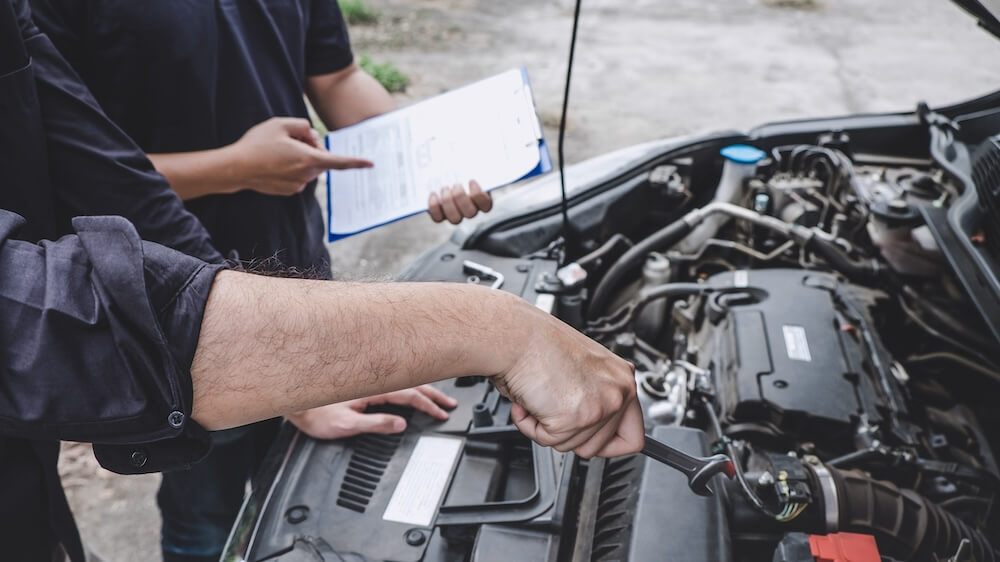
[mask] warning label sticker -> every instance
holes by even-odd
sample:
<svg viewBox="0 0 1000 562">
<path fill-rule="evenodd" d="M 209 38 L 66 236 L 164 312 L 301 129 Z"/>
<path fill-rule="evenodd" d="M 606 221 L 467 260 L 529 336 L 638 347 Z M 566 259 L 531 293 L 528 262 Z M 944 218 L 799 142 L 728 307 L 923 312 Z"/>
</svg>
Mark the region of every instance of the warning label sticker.
<svg viewBox="0 0 1000 562">
<path fill-rule="evenodd" d="M 462 449 L 463 440 L 444 437 L 420 437 L 407 463 L 383 515 L 383 519 L 423 527 L 429 526 L 433 521 L 446 486 L 451 476 L 454 465 Z"/>
<path fill-rule="evenodd" d="M 805 330 L 802 326 L 784 325 L 782 328 L 785 345 L 787 353 L 789 359 L 801 361 L 811 361 L 811 355 Z"/>
</svg>

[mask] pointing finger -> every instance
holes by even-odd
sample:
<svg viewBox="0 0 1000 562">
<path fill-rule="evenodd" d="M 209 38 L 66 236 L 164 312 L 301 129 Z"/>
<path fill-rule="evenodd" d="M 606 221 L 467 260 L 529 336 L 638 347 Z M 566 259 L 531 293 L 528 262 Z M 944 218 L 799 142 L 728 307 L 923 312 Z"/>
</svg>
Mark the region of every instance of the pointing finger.
<svg viewBox="0 0 1000 562">
<path fill-rule="evenodd" d="M 333 154 L 321 149 L 315 149 L 313 152 L 314 165 L 320 168 L 329 169 L 341 170 L 373 167 L 373 163 L 368 160 L 360 158 L 344 156 Z"/>
</svg>

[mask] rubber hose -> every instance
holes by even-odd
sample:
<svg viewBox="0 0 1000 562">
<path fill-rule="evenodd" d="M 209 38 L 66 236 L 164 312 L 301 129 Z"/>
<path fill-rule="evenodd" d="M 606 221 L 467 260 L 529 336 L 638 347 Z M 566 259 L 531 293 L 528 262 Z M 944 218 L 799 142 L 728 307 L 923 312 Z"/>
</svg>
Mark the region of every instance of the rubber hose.
<svg viewBox="0 0 1000 562">
<path fill-rule="evenodd" d="M 876 480 L 861 472 L 828 467 L 837 489 L 839 520 L 839 531 L 869 534 L 875 537 L 880 554 L 901 560 L 926 561 L 945 559 L 954 555 L 963 539 L 969 540 L 973 557 L 978 562 L 997 562 L 996 553 L 989 541 L 982 533 L 912 490 L 902 490 L 890 482 Z"/>
<path fill-rule="evenodd" d="M 917 365 L 930 362 L 941 361 L 947 361 L 959 364 L 979 374 L 986 379 L 996 384 L 1000 384 L 1000 374 L 989 367 L 955 353 L 943 352 L 932 352 L 927 354 L 910 356 L 903 362 L 908 365 L 913 364 Z"/>
<path fill-rule="evenodd" d="M 601 264 L 609 255 L 614 253 L 618 246 L 624 246 L 626 251 L 633 246 L 633 242 L 619 232 L 610 237 L 607 241 L 598 248 L 586 255 L 576 260 L 576 263 L 592 274 L 595 272 L 590 268 L 599 269 Z"/>
<path fill-rule="evenodd" d="M 883 278 L 883 270 L 874 262 L 868 262 L 853 260 L 833 243 L 818 237 L 812 237 L 806 244 L 806 249 L 819 255 L 827 261 L 833 269 L 845 275 L 850 281 L 863 283 L 877 281 Z"/>
<path fill-rule="evenodd" d="M 678 220 L 668 225 L 642 241 L 631 248 L 612 264 L 595 289 L 588 308 L 588 318 L 593 319 L 601 315 L 613 291 L 620 285 L 622 280 L 637 267 L 644 263 L 648 253 L 672 246 L 685 237 L 693 227 L 684 220 Z"/>
</svg>

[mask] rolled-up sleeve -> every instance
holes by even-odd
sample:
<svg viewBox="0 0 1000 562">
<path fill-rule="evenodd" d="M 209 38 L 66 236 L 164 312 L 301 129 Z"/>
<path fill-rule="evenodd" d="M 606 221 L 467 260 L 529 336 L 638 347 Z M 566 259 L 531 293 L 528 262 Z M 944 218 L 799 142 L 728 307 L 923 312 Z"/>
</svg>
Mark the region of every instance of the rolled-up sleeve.
<svg viewBox="0 0 1000 562">
<path fill-rule="evenodd" d="M 208 295 L 216 273 L 221 268 L 159 245 L 141 241 L 131 223 L 119 217 L 90 217 L 73 219 L 76 235 L 35 244 L 9 239 L 23 219 L 0 210 L 0 405 L 0 434 L 23 438 L 95 442 L 95 452 L 104 467 L 120 473 L 146 472 L 184 467 L 200 459 L 210 449 L 207 433 L 190 419 L 193 392 L 190 371 Z"/>
<path fill-rule="evenodd" d="M 354 61 L 347 28 L 337 0 L 312 0 L 310 18 L 306 41 L 305 63 L 306 74 L 310 76 L 332 73 L 345 68 Z"/>
</svg>

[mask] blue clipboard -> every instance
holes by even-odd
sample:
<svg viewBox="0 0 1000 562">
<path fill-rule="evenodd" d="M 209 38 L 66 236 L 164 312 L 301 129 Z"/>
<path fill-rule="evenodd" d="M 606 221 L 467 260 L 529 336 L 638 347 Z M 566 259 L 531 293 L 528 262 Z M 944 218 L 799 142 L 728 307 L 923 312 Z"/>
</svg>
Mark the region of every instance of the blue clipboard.
<svg viewBox="0 0 1000 562">
<path fill-rule="evenodd" d="M 327 201 L 326 226 L 328 242 L 332 242 L 358 234 L 420 214 L 427 211 L 420 211 L 397 217 L 392 219 L 354 232 L 333 234 L 332 229 L 332 183 L 335 172 L 331 171 L 327 173 L 326 186 L 326 197 Z M 544 135 L 543 128 L 538 126 L 539 136 L 538 143 L 539 157 L 537 166 L 522 177 L 508 184 L 492 187 L 489 191 L 536 176 L 552 171 L 553 164 Z M 522 66 L 520 70 L 525 84 L 534 95 L 527 72 Z M 330 151 L 329 136 L 323 140 L 326 147 Z"/>
</svg>

